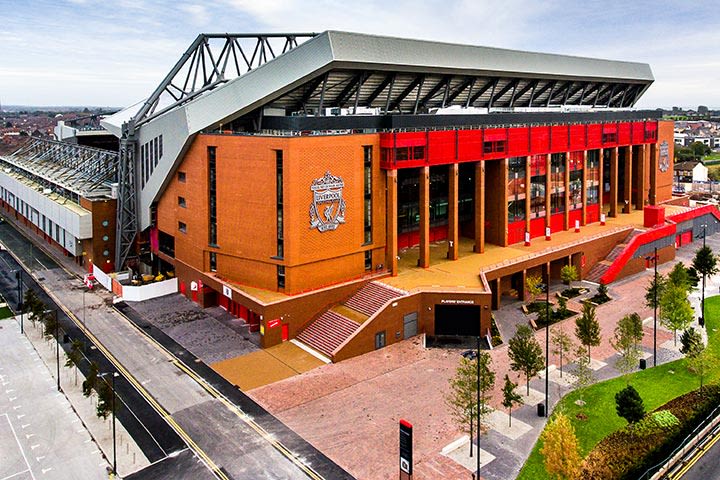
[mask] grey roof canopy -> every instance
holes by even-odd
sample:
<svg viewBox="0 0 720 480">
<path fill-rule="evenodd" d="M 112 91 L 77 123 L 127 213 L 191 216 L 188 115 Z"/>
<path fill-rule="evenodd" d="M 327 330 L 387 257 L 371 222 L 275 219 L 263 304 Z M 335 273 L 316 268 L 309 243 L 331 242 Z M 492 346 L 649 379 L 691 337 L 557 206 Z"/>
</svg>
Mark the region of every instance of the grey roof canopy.
<svg viewBox="0 0 720 480">
<path fill-rule="evenodd" d="M 140 172 L 140 146 L 162 135 L 163 153 L 142 185 L 133 187 L 137 194 L 137 226 L 141 231 L 150 225 L 150 207 L 159 197 L 195 134 L 207 129 L 214 129 L 251 114 L 256 117 L 262 107 L 274 107 L 286 115 L 322 115 L 326 108 L 370 107 L 382 114 L 420 114 L 438 108 L 454 106 L 488 108 L 491 112 L 528 107 L 538 109 L 562 106 L 623 108 L 632 106 L 654 80 L 647 64 L 538 53 L 333 31 L 320 33 L 257 35 L 203 34 L 198 37 L 147 101 L 128 108 L 104 120 L 101 125 L 120 138 L 123 125 L 126 121 L 131 128 L 135 151 L 122 154 L 121 158 L 134 159 L 135 165 L 130 171 Z M 130 209 L 136 204 L 133 197 L 121 187 L 134 184 L 121 174 L 120 203 Z M 239 41 L 257 42 L 243 53 L 237 49 Z M 267 39 L 286 41 L 273 51 Z M 128 217 L 127 225 L 136 221 Z M 213 51 L 213 42 L 220 45 Z"/>
</svg>

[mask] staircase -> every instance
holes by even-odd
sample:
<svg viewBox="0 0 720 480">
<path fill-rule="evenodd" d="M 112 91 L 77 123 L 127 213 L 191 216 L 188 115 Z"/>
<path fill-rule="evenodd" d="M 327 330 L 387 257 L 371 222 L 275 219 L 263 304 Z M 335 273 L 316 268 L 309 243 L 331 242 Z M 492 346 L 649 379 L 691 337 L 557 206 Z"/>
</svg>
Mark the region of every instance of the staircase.
<svg viewBox="0 0 720 480">
<path fill-rule="evenodd" d="M 634 237 L 635 237 L 643 232 L 642 230 L 634 229 L 620 244 L 616 245 L 606 257 L 605 259 L 597 263 L 583 279 L 590 282 L 599 283 L 603 276 L 617 258 L 623 251 Z"/>
<path fill-rule="evenodd" d="M 332 358 L 333 351 L 357 330 L 361 325 L 347 318 L 332 310 L 328 310 L 319 317 L 310 323 L 297 335 L 296 339 L 316 350 L 329 358 Z"/>
<path fill-rule="evenodd" d="M 391 300 L 405 295 L 407 293 L 377 282 L 370 282 L 363 287 L 357 292 L 344 302 L 344 305 L 369 317 L 375 313 L 387 302 Z"/>
<path fill-rule="evenodd" d="M 343 342 L 354 334 L 361 324 L 345 316 L 331 308 L 307 324 L 297 336 L 296 339 L 331 359 L 333 358 L 333 353 Z M 408 293 L 377 282 L 370 282 L 365 285 L 343 303 L 341 305 L 351 309 L 367 317 L 371 317 L 389 301 L 403 296 Z"/>
</svg>

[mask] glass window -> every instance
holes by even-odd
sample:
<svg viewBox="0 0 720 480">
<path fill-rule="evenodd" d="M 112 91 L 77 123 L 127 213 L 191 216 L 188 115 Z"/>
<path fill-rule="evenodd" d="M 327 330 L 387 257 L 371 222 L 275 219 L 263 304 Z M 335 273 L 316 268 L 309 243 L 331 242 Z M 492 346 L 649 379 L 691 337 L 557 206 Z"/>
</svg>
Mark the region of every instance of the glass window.
<svg viewBox="0 0 720 480">
<path fill-rule="evenodd" d="M 587 204 L 591 205 L 599 203 L 599 184 L 600 186 L 599 169 L 600 155 L 599 150 L 591 150 L 587 152 Z"/>
<path fill-rule="evenodd" d="M 508 223 L 525 220 L 525 194 L 526 184 L 525 180 L 526 176 L 526 157 L 513 157 L 508 159 Z"/>
<path fill-rule="evenodd" d="M 182 233 L 187 233 L 187 225 L 183 222 L 178 222 L 178 230 Z"/>
<path fill-rule="evenodd" d="M 545 217 L 546 213 L 545 197 L 546 183 L 546 155 L 533 155 L 531 158 L 531 181 L 530 185 L 531 207 L 531 214 L 532 218 L 536 218 Z"/>
<path fill-rule="evenodd" d="M 566 153 L 557 153 L 551 155 L 551 211 L 553 214 L 560 213 L 565 211 L 565 187 L 564 182 Z"/>
</svg>

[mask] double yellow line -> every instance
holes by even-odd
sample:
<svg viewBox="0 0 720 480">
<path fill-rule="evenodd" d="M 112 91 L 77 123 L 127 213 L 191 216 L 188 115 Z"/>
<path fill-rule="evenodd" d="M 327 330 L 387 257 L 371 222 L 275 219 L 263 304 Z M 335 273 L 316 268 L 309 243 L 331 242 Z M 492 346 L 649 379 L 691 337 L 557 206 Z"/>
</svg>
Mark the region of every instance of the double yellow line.
<svg viewBox="0 0 720 480">
<path fill-rule="evenodd" d="M 671 480 L 676 480 L 682 478 L 695 464 L 698 460 L 704 456 L 720 438 L 720 435 L 716 434 L 708 443 L 699 448 L 690 460 L 676 473 L 667 477 Z"/>
</svg>

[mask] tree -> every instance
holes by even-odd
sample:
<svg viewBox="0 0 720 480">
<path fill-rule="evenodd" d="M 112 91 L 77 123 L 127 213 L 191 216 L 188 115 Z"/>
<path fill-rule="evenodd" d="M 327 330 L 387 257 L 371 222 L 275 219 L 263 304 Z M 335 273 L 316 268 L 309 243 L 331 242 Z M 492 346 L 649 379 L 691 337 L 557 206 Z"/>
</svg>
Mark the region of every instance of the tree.
<svg viewBox="0 0 720 480">
<path fill-rule="evenodd" d="M 697 160 L 701 160 L 704 156 L 709 155 L 712 151 L 710 147 L 699 141 L 695 141 L 688 145 L 693 154 L 693 158 Z"/>
<path fill-rule="evenodd" d="M 636 312 L 622 317 L 617 323 L 611 343 L 613 347 L 620 354 L 620 358 L 616 364 L 616 368 L 624 374 L 628 374 L 634 370 L 638 364 L 640 356 L 640 350 L 639 345 L 644 335 L 641 317 Z"/>
<path fill-rule="evenodd" d="M 693 257 L 692 265 L 699 274 L 704 275 L 713 275 L 718 273 L 717 257 L 713 253 L 711 248 L 707 246 L 698 249 L 694 258 Z"/>
<path fill-rule="evenodd" d="M 697 271 L 695 267 L 691 266 L 687 268 L 688 279 L 689 283 L 689 290 L 693 289 L 697 287 L 699 283 L 699 279 Z"/>
<path fill-rule="evenodd" d="M 29 288 L 25 292 L 23 300 L 23 312 L 29 313 L 29 320 L 35 325 L 36 322 L 41 319 L 46 308 L 44 303 L 39 298 L 33 289 Z"/>
<path fill-rule="evenodd" d="M 555 313 L 555 315 L 559 318 L 565 318 L 569 315 L 569 311 L 567 307 L 567 299 L 564 297 L 560 296 L 558 299 L 558 307 Z"/>
<path fill-rule="evenodd" d="M 47 341 L 55 337 L 56 330 L 57 324 L 57 320 L 55 312 L 49 311 L 45 311 L 44 316 L 44 328 L 43 335 Z"/>
<path fill-rule="evenodd" d="M 97 363 L 91 361 L 89 368 L 88 374 L 82 384 L 83 395 L 86 397 L 90 396 L 95 388 L 97 383 L 99 370 Z"/>
<path fill-rule="evenodd" d="M 688 358 L 687 363 L 690 371 L 699 377 L 700 383 L 700 390 L 702 390 L 704 377 L 708 374 L 717 362 L 715 356 L 711 353 L 709 349 L 704 349 L 694 357 Z"/>
<path fill-rule="evenodd" d="M 74 367 L 75 371 L 75 385 L 77 385 L 77 370 L 79 365 L 82 360 L 82 356 L 84 349 L 84 343 L 78 339 L 74 339 L 71 344 L 71 348 L 66 354 L 66 360 L 65 367 L 70 368 Z"/>
<path fill-rule="evenodd" d="M 96 383 L 96 387 L 98 398 L 96 408 L 96 414 L 99 418 L 106 419 L 112 411 L 112 397 L 114 393 L 108 383 L 107 379 L 103 378 L 102 381 Z"/>
<path fill-rule="evenodd" d="M 616 410 L 617 414 L 632 424 L 641 420 L 645 416 L 645 411 L 643 401 L 636 389 L 630 385 L 629 385 L 615 394 Z"/>
<path fill-rule="evenodd" d="M 513 371 L 522 372 L 526 377 L 527 396 L 529 394 L 529 383 L 530 379 L 539 373 L 545 366 L 542 349 L 534 335 L 532 329 L 526 325 L 518 325 L 516 333 L 508 342 L 508 355 L 511 361 L 510 366 Z"/>
<path fill-rule="evenodd" d="M 489 398 L 489 394 L 493 389 L 495 382 L 495 372 L 492 371 L 492 359 L 488 352 L 481 352 L 478 358 L 479 366 L 479 375 L 480 403 L 477 409 L 477 413 L 479 417 L 478 421 L 478 425 L 481 425 L 484 419 L 491 411 L 490 407 L 488 406 Z"/>
<path fill-rule="evenodd" d="M 588 302 L 584 302 L 583 309 L 581 316 L 575 319 L 576 326 L 575 331 L 576 336 L 582 345 L 586 347 L 588 359 L 590 358 L 590 348 L 593 346 L 598 346 L 601 340 L 600 327 L 599 323 L 596 318 L 595 310 L 595 306 Z"/>
<path fill-rule="evenodd" d="M 677 330 L 681 330 L 685 329 L 689 326 L 693 319 L 694 312 L 687 298 L 687 291 L 683 286 L 679 286 L 671 283 L 665 290 L 660 301 L 660 310 L 659 314 L 662 324 L 667 328 L 673 331 L 675 346 L 677 343 Z"/>
<path fill-rule="evenodd" d="M 596 380 L 594 371 L 592 370 L 589 356 L 585 355 L 584 346 L 579 346 L 576 353 L 577 358 L 573 372 L 576 377 L 575 388 L 578 392 L 578 398 L 581 402 L 583 399 L 583 390 L 593 384 Z"/>
<path fill-rule="evenodd" d="M 543 455 L 545 468 L 549 476 L 554 479 L 563 480 L 573 479 L 577 477 L 582 459 L 581 459 L 578 441 L 573 428 L 567 416 L 560 412 L 555 415 L 548 423 L 541 436 L 543 444 L 539 452 Z"/>
<path fill-rule="evenodd" d="M 673 268 L 668 277 L 668 283 L 675 286 L 682 287 L 686 292 L 690 290 L 690 279 L 687 270 L 682 262 L 677 262 Z"/>
<path fill-rule="evenodd" d="M 691 327 L 683 331 L 681 338 L 681 345 L 680 352 L 690 359 L 700 354 L 705 347 L 700 333 L 692 327 Z"/>
<path fill-rule="evenodd" d="M 567 360 L 570 353 L 573 349 L 574 345 L 570 336 L 561 328 L 556 328 L 551 335 L 551 342 L 553 346 L 552 353 L 559 356 L 559 364 L 560 376 L 562 379 L 563 373 L 563 360 L 565 356 Z"/>
<path fill-rule="evenodd" d="M 526 279 L 526 289 L 528 293 L 530 298 L 528 303 L 532 303 L 541 292 L 542 294 L 542 278 L 539 276 L 528 276 Z"/>
<path fill-rule="evenodd" d="M 523 404 L 522 396 L 518 394 L 515 390 L 518 384 L 511 381 L 507 373 L 504 379 L 503 394 L 503 398 L 502 405 L 508 409 L 509 417 L 509 425 L 511 428 L 512 416 L 512 409 L 514 406 Z"/>
<path fill-rule="evenodd" d="M 451 416 L 458 429 L 464 433 L 470 433 L 474 416 L 473 413 L 477 406 L 476 402 L 477 384 L 476 359 L 470 359 L 462 357 L 453 377 L 449 379 L 450 390 L 445 398 L 446 403 L 449 407 Z"/>
<path fill-rule="evenodd" d="M 646 289 L 645 299 L 646 303 L 645 303 L 648 308 L 659 308 L 659 302 L 662 296 L 662 294 L 667 284 L 667 279 L 663 275 L 659 274 L 657 276 L 653 276 L 652 280 Z"/>
<path fill-rule="evenodd" d="M 566 265 L 561 268 L 560 276 L 563 283 L 568 286 L 572 284 L 570 283 L 579 279 L 579 275 L 577 269 L 574 265 Z"/>
</svg>

